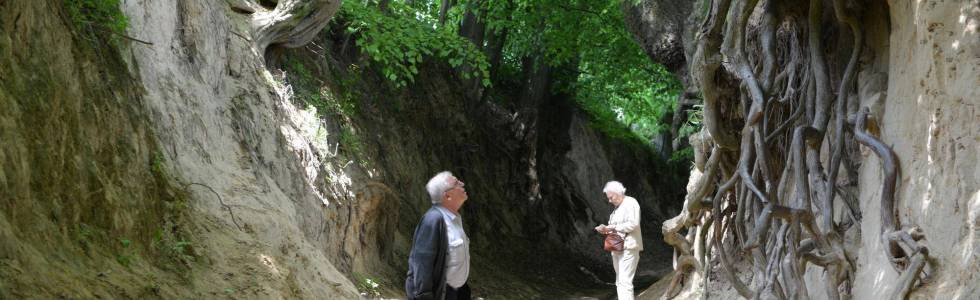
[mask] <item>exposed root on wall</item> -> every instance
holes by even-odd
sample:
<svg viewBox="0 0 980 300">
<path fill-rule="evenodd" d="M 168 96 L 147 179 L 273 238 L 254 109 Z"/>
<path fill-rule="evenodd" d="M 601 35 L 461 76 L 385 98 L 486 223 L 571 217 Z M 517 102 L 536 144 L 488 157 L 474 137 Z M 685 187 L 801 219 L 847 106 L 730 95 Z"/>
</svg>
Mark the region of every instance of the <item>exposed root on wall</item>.
<svg viewBox="0 0 980 300">
<path fill-rule="evenodd" d="M 859 232 L 860 209 L 850 195 L 858 187 L 837 181 L 842 166 L 852 171 L 851 162 L 858 160 L 846 145 L 857 142 L 872 149 L 881 159 L 886 177 L 881 190 L 881 239 L 889 261 L 901 275 L 888 299 L 903 299 L 917 284 L 929 280 L 929 251 L 920 241 L 925 236 L 911 224 L 901 224 L 895 216 L 894 197 L 898 164 L 892 149 L 866 131 L 868 108 L 857 113 L 855 79 L 861 67 L 864 33 L 861 14 L 869 9 L 863 2 L 832 1 L 833 14 L 825 13 L 824 0 L 800 1 L 714 0 L 701 25 L 690 65 L 692 83 L 702 92 L 704 107 L 704 144 L 699 147 L 708 161 L 698 167 L 703 173 L 688 194 L 683 212 L 663 225 L 664 238 L 675 250 L 675 275 L 662 298 L 674 298 L 687 283 L 708 287 L 695 279 L 707 278 L 713 256 L 719 258 L 723 277 L 743 298 L 807 299 L 822 289 L 830 299 L 848 299 L 853 285 L 857 250 L 846 246 L 843 237 L 850 231 Z M 823 286 L 809 286 L 805 279 L 808 266 L 821 269 Z M 751 277 L 740 276 L 734 267 L 736 255 L 751 265 Z M 834 61 L 846 54 L 847 63 L 839 67 Z"/>
</svg>

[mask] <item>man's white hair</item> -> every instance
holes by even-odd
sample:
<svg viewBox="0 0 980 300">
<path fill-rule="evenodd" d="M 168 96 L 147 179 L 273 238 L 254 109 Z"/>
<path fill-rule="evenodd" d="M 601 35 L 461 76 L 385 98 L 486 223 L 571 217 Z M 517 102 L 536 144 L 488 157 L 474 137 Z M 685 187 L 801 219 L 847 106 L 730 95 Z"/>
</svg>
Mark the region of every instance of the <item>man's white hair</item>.
<svg viewBox="0 0 980 300">
<path fill-rule="evenodd" d="M 430 195 L 431 201 L 433 205 L 441 204 L 444 196 L 445 192 L 454 187 L 448 183 L 448 179 L 454 175 L 448 171 L 442 171 L 430 179 L 426 185 L 426 189 Z"/>
<path fill-rule="evenodd" d="M 621 195 L 625 195 L 626 188 L 623 185 L 623 184 L 617 181 L 610 181 L 605 184 L 603 191 L 605 193 L 611 192 L 616 193 Z"/>
</svg>

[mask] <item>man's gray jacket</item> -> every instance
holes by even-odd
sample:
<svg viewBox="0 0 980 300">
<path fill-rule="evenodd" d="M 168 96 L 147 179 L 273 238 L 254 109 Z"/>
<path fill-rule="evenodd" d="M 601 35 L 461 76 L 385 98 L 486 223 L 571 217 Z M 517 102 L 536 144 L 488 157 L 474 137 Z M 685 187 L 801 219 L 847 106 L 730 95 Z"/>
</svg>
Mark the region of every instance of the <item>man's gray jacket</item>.
<svg viewBox="0 0 980 300">
<path fill-rule="evenodd" d="M 415 231 L 408 263 L 409 268 L 405 285 L 407 299 L 427 299 L 442 300 L 445 295 L 446 279 L 445 268 L 448 249 L 448 242 L 447 229 L 441 212 L 433 205 L 423 216 Z"/>
</svg>

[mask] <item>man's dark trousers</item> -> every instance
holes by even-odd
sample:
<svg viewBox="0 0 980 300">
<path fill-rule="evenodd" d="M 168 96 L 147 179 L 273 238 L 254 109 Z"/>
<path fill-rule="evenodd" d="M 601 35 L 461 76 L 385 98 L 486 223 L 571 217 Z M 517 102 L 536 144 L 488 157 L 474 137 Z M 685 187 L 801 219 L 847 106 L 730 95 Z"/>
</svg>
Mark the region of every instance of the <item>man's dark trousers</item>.
<svg viewBox="0 0 980 300">
<path fill-rule="evenodd" d="M 445 300 L 471 300 L 471 292 L 468 284 L 465 284 L 459 288 L 455 289 L 447 284 L 446 289 L 446 295 Z"/>
</svg>

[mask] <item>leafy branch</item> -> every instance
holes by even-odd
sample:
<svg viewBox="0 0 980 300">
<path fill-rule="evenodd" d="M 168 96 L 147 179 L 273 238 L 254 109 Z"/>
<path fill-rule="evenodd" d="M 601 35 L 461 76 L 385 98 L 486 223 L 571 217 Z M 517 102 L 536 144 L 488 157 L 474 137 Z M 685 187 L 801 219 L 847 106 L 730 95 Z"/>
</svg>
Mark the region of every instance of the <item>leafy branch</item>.
<svg viewBox="0 0 980 300">
<path fill-rule="evenodd" d="M 444 61 L 453 67 L 468 66 L 462 74 L 464 78 L 482 78 L 483 86 L 489 86 L 489 64 L 485 55 L 473 44 L 458 36 L 448 28 L 442 27 L 437 28 L 432 25 L 415 18 L 416 9 L 399 2 L 390 3 L 389 9 L 392 13 L 387 14 L 372 6 L 366 6 L 358 1 L 345 1 L 341 6 L 340 19 L 348 23 L 347 33 L 355 36 L 358 45 L 381 69 L 383 76 L 398 87 L 403 87 L 414 81 L 419 74 L 419 66 L 426 57 L 434 57 Z"/>
</svg>

